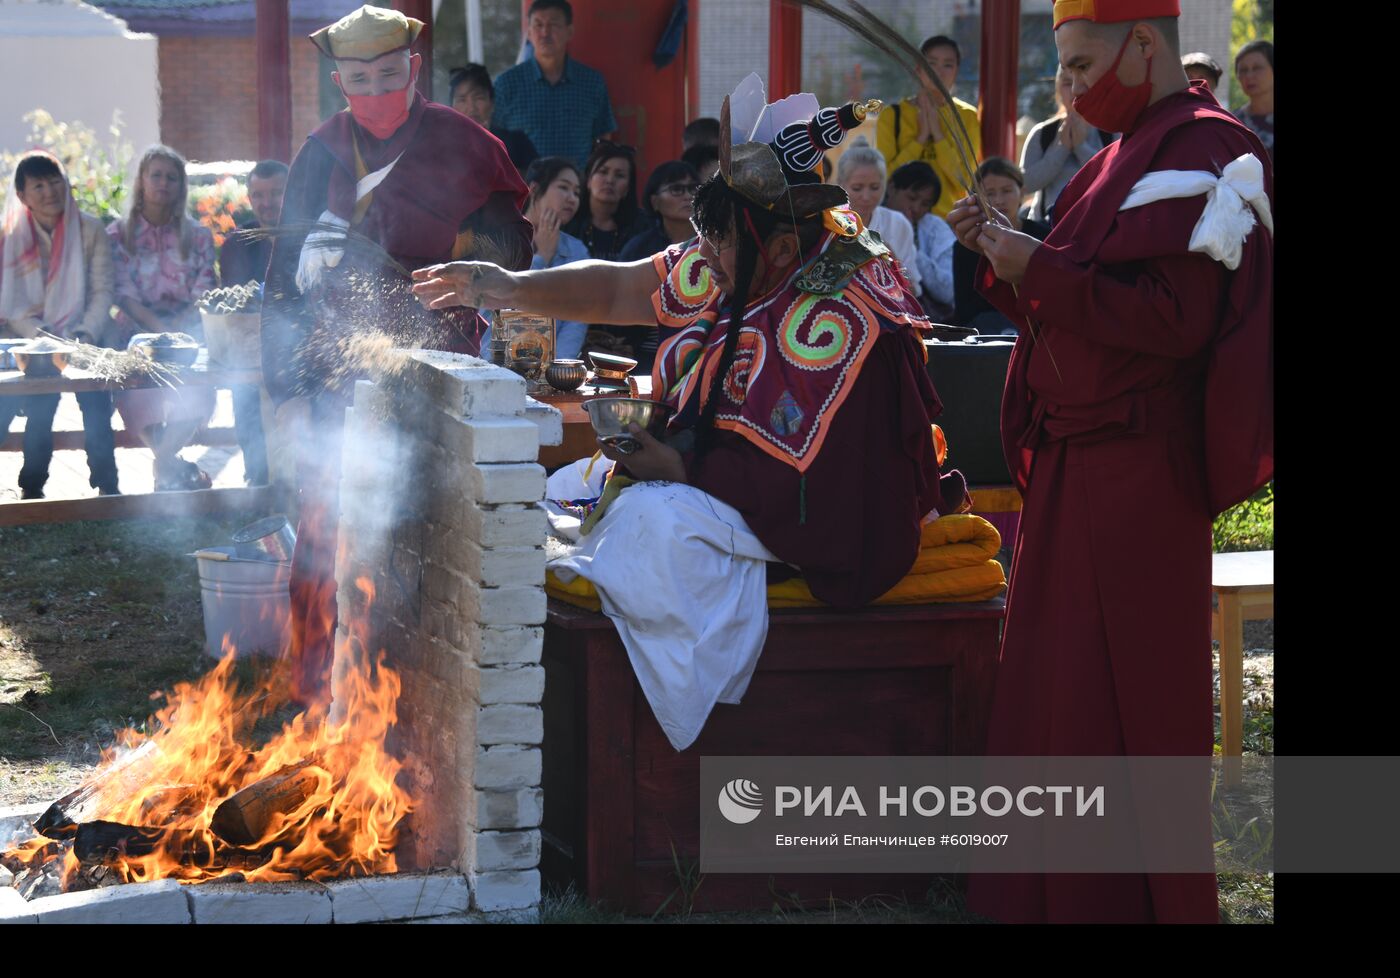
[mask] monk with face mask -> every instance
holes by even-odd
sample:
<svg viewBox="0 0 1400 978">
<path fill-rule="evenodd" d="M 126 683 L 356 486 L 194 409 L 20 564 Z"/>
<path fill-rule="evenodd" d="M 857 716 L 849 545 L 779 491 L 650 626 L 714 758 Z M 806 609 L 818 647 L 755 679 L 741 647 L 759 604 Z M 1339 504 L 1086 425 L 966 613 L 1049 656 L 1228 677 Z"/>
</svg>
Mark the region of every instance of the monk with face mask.
<svg viewBox="0 0 1400 978">
<path fill-rule="evenodd" d="M 528 192 L 501 144 L 475 123 L 446 106 L 429 102 L 414 88 L 423 62 L 411 49 L 424 24 L 397 11 L 366 5 L 310 36 L 320 51 L 336 63 L 332 77 L 349 104 L 311 134 L 291 165 L 265 287 L 262 326 L 264 378 L 280 420 L 303 434 L 296 440 L 306 448 L 296 463 L 301 519 L 292 571 L 292 653 L 297 665 L 297 697 L 307 703 L 326 700 L 336 617 L 334 568 L 338 521 L 339 438 L 350 390 L 364 369 L 346 361 L 347 341 L 393 330 L 395 343 L 476 354 L 487 325 L 474 308 L 427 313 L 412 297 L 404 271 L 465 257 L 488 257 L 516 270 L 530 266 L 532 230 L 520 211 Z"/>
</svg>

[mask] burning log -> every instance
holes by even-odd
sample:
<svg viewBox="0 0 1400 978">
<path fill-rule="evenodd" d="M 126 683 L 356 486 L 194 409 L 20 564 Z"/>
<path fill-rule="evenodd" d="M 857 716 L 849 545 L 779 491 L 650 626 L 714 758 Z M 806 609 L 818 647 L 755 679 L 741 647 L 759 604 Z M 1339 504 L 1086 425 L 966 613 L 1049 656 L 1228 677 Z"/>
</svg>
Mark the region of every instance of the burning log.
<svg viewBox="0 0 1400 978">
<path fill-rule="evenodd" d="M 107 788 L 120 785 L 133 787 L 141 781 L 142 772 L 155 761 L 158 755 L 154 741 L 146 741 L 103 770 L 95 777 L 53 803 L 34 824 L 35 831 L 48 838 L 62 840 L 74 838 L 80 824 L 94 820 Z"/>
<path fill-rule="evenodd" d="M 220 839 L 235 846 L 246 846 L 266 837 L 278 817 L 290 814 L 317 790 L 321 781 L 321 773 L 314 760 L 304 760 L 280 770 L 236 792 L 217 807 L 212 818 L 211 828 Z"/>
<path fill-rule="evenodd" d="M 200 832 L 133 826 L 99 820 L 79 825 L 73 844 L 73 854 L 84 868 L 103 865 L 112 866 L 124 860 L 136 860 L 162 852 L 183 866 L 208 870 L 257 868 L 268 860 L 269 852 L 262 850 L 251 850 L 225 845 Z"/>
</svg>

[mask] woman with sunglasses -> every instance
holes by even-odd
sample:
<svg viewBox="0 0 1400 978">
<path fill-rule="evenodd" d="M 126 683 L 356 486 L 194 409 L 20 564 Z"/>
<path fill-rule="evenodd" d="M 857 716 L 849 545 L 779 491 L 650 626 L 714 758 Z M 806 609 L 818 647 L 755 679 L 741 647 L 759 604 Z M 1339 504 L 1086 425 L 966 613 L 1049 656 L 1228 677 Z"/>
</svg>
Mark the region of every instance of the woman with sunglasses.
<svg viewBox="0 0 1400 978">
<path fill-rule="evenodd" d="M 600 139 L 586 163 L 579 210 L 565 230 L 585 243 L 592 258 L 609 261 L 616 260 L 624 245 L 642 228 L 638 226 L 640 214 L 637 202 L 635 148 Z"/>
<path fill-rule="evenodd" d="M 691 223 L 694 196 L 699 184 L 699 176 L 693 165 L 677 159 L 660 164 L 651 174 L 643 195 L 642 206 L 650 225 L 626 243 L 619 256 L 620 261 L 634 261 L 663 251 L 671 245 L 687 241 L 695 236 Z"/>
</svg>

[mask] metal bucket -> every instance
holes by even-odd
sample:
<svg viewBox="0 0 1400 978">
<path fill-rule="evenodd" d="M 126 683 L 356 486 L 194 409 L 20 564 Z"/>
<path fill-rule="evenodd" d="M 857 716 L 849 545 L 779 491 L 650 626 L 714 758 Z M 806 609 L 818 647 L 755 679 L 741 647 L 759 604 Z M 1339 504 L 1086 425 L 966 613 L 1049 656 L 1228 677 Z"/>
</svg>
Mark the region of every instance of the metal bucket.
<svg viewBox="0 0 1400 978">
<path fill-rule="evenodd" d="M 290 639 L 290 564 L 262 559 L 242 559 L 236 556 L 234 547 L 213 547 L 196 552 L 200 580 L 207 655 L 222 659 L 225 639 L 235 648 L 237 656 L 279 656 Z"/>
</svg>

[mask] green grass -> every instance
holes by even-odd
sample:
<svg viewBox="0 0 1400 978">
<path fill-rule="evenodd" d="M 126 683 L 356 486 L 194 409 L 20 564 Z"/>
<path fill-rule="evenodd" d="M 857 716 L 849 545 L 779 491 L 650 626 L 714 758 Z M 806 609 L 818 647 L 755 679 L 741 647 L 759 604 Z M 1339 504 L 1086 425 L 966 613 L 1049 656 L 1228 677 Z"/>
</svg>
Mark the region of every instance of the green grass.
<svg viewBox="0 0 1400 978">
<path fill-rule="evenodd" d="M 202 546 L 222 544 L 248 517 L 238 516 L 99 522 L 0 528 L 0 760 L 14 770 L 37 771 L 45 766 L 91 763 L 116 729 L 141 724 L 159 704 L 158 695 L 176 682 L 200 677 L 214 662 L 205 655 L 197 570 L 188 553 Z M 0 782 L 0 804 L 15 800 Z"/>
<path fill-rule="evenodd" d="M 1214 522 L 1214 550 L 1218 553 L 1267 550 L 1274 550 L 1273 485 L 1272 481 L 1249 498 L 1221 514 Z"/>
</svg>

